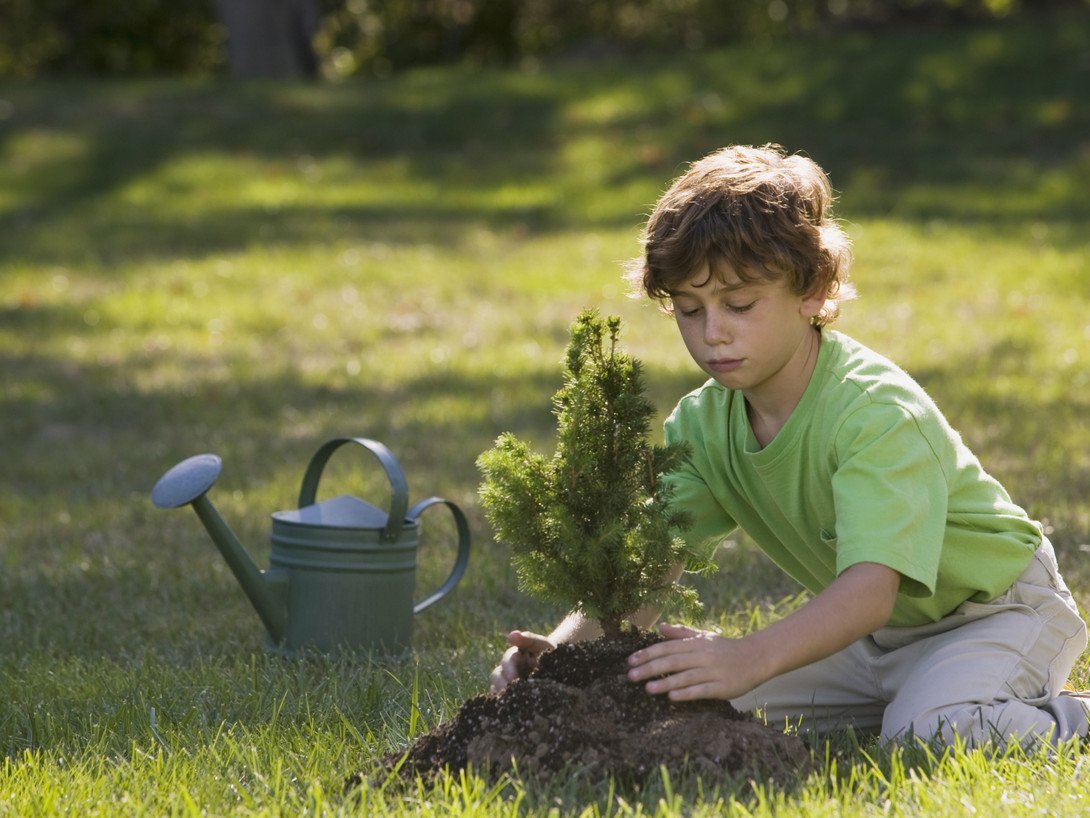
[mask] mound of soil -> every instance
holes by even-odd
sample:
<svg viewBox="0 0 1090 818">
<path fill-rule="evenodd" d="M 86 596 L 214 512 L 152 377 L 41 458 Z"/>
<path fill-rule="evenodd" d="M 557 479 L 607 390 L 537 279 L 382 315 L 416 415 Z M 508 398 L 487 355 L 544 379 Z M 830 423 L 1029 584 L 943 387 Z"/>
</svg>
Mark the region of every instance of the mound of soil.
<svg viewBox="0 0 1090 818">
<path fill-rule="evenodd" d="M 444 768 L 456 771 L 469 766 L 482 775 L 497 777 L 514 766 L 523 777 L 543 780 L 558 772 L 580 772 L 595 779 L 613 776 L 616 780 L 638 783 L 664 766 L 672 777 L 684 774 L 751 776 L 784 780 L 793 776 L 809 763 L 809 754 L 801 739 L 770 728 L 724 701 L 673 702 L 661 696 L 652 696 L 626 678 L 626 657 L 635 650 L 661 639 L 656 633 L 631 631 L 621 639 L 565 644 L 542 656 L 534 672 L 498 694 L 482 694 L 466 701 L 455 717 L 416 739 L 407 752 L 386 757 L 384 765 L 410 780 L 419 774 L 427 779 Z"/>
</svg>

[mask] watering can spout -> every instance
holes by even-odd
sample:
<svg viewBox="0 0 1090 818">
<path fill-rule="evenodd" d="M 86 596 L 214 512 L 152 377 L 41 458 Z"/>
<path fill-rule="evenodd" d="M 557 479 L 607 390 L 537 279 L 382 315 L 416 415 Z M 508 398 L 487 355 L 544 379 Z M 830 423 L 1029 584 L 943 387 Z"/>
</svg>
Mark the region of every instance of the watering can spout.
<svg viewBox="0 0 1090 818">
<path fill-rule="evenodd" d="M 287 624 L 287 609 L 286 604 L 287 578 L 278 572 L 259 570 L 240 541 L 205 495 L 220 473 L 222 460 L 216 455 L 202 453 L 177 464 L 162 476 L 152 491 L 152 501 L 158 508 L 176 508 L 187 504 L 191 505 L 257 612 L 274 644 L 283 641 Z"/>
</svg>

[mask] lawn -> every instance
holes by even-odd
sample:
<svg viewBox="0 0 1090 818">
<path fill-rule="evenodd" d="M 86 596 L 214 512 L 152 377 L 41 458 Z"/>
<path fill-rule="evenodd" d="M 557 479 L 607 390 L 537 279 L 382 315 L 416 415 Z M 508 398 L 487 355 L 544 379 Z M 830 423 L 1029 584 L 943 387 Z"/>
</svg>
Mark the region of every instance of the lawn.
<svg viewBox="0 0 1090 818">
<path fill-rule="evenodd" d="M 500 71 L 423 70 L 390 79 L 334 85 L 240 85 L 178 81 L 0 83 L 0 680 L 0 815 L 653 815 L 1090 814 L 1087 755 L 1077 747 L 1059 754 L 891 751 L 841 735 L 815 747 L 814 767 L 785 790 L 747 781 L 651 782 L 637 793 L 564 781 L 542 791 L 513 780 L 493 786 L 471 777 L 400 789 L 378 776 L 349 798 L 342 781 L 441 721 L 484 687 L 509 627 L 547 628 L 561 613 L 518 594 L 504 546 L 495 543 L 478 505 L 476 457 L 507 429 L 552 451 L 551 401 L 570 322 L 585 305 L 623 316 L 627 348 L 645 362 L 652 399 L 664 418 L 678 397 L 701 381 L 667 318 L 625 295 L 620 263 L 637 253 L 641 218 L 684 164 L 727 142 L 777 142 L 809 154 L 830 171 L 855 251 L 859 300 L 847 306 L 839 327 L 899 361 L 925 385 L 993 474 L 1048 528 L 1078 602 L 1090 610 L 1090 18 L 1075 13 L 1029 23 L 747 47 L 652 60 Z M 265 654 L 260 623 L 192 512 L 154 509 L 148 493 L 163 470 L 193 453 L 217 452 L 225 468 L 210 497 L 262 567 L 268 559 L 269 513 L 293 506 L 308 458 L 325 439 L 347 435 L 381 439 L 404 465 L 412 502 L 437 493 L 465 509 L 475 538 L 469 572 L 455 593 L 418 617 L 411 658 L 286 661 Z M 799 593 L 742 538 L 721 553 L 722 572 L 699 583 L 708 623 L 738 634 L 797 605 Z M 386 502 L 376 464 L 349 450 L 335 455 L 322 487 Z M 450 525 L 435 511 L 420 551 L 420 591 L 436 586 L 450 566 Z M 1075 681 L 1090 682 L 1085 659 Z"/>
</svg>

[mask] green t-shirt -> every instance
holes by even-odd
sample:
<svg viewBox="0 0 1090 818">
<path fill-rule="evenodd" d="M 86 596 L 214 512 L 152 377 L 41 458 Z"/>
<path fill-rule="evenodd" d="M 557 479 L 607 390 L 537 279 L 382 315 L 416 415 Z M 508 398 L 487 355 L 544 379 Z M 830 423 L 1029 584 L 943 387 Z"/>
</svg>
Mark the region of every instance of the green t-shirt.
<svg viewBox="0 0 1090 818">
<path fill-rule="evenodd" d="M 687 441 L 693 452 L 686 465 L 669 476 L 676 502 L 693 516 L 694 525 L 684 535 L 692 546 L 709 556 L 728 534 L 739 526 L 788 574 L 814 594 L 829 585 L 843 570 L 858 562 L 879 562 L 903 575 L 891 625 L 906 626 L 938 620 L 966 600 L 987 601 L 1004 592 L 1027 565 L 1042 539 L 1041 527 L 1013 502 L 1004 488 L 984 470 L 923 389 L 894 364 L 841 333 L 825 329 L 812 379 L 788 422 L 763 450 L 751 431 L 742 394 L 711 381 L 682 399 L 664 425 L 666 442 Z"/>
</svg>

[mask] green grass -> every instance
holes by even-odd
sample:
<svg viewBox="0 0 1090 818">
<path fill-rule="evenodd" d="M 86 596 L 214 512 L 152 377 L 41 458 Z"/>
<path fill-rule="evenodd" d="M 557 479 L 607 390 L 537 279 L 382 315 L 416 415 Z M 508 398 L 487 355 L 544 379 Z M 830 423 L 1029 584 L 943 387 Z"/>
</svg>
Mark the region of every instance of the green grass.
<svg viewBox="0 0 1090 818">
<path fill-rule="evenodd" d="M 561 613 L 522 597 L 477 505 L 475 457 L 506 429 L 552 450 L 551 406 L 569 323 L 584 305 L 622 315 L 628 348 L 646 362 L 652 396 L 662 415 L 700 378 L 670 324 L 651 307 L 624 298 L 619 262 L 637 253 L 640 219 L 683 164 L 726 142 L 776 142 L 807 152 L 830 170 L 856 250 L 860 301 L 847 306 L 841 328 L 901 362 L 925 384 L 988 467 L 1034 515 L 1046 520 L 1076 598 L 1090 609 L 1090 329 L 1085 312 L 1090 295 L 1090 22 L 1085 14 L 1027 24 L 870 38 L 850 35 L 772 49 L 741 48 L 656 62 L 557 67 L 539 72 L 421 71 L 385 81 L 327 86 L 234 86 L 174 81 L 0 84 L 0 684 L 0 815 L 566 815 L 1090 814 L 1086 753 L 1077 747 L 1054 758 L 1016 753 L 886 751 L 839 736 L 816 748 L 815 768 L 783 791 L 743 781 L 651 782 L 637 794 L 566 781 L 538 791 L 513 780 L 492 788 L 471 777 L 400 790 L 377 776 L 354 798 L 341 794 L 343 779 L 447 717 L 482 687 L 510 626 L 546 627 Z M 197 451 L 220 453 L 225 468 L 210 497 L 263 566 L 268 556 L 268 513 L 292 506 L 308 458 L 324 439 L 349 434 L 382 439 L 404 464 L 413 500 L 439 493 L 465 508 L 475 536 L 470 569 L 458 591 L 418 618 L 412 658 L 285 661 L 265 655 L 259 622 L 191 512 L 153 509 L 147 493 L 165 468 Z M 699 583 L 709 621 L 740 633 L 798 604 L 797 590 L 743 540 L 722 556 L 723 572 Z M 336 454 L 323 485 L 385 501 L 372 463 L 350 451 Z M 438 522 L 421 546 L 420 588 L 437 585 L 449 565 L 448 529 Z"/>
</svg>

